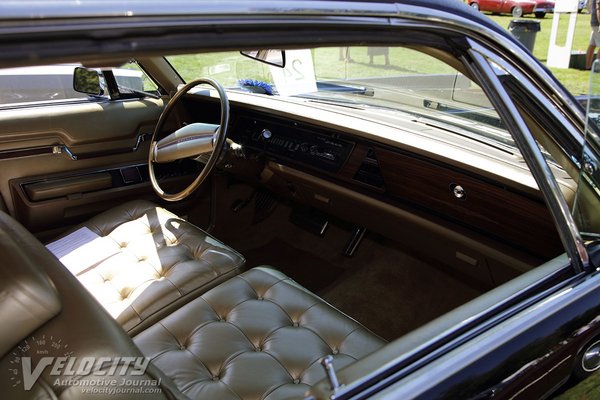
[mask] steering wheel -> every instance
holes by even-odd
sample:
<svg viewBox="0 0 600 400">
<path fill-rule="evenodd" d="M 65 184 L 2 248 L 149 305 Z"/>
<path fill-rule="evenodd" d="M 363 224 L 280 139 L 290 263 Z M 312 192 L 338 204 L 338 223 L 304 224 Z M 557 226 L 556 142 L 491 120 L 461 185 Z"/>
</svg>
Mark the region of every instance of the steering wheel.
<svg viewBox="0 0 600 400">
<path fill-rule="evenodd" d="M 209 78 L 199 78 L 187 84 L 173 96 L 161 114 L 152 136 L 148 161 L 150 181 L 156 193 L 163 199 L 169 201 L 178 201 L 184 199 L 200 186 L 211 172 L 220 156 L 225 144 L 229 119 L 229 102 L 224 89 L 217 81 Z M 200 84 L 207 84 L 213 87 L 218 93 L 221 108 L 220 125 L 202 123 L 192 123 L 184 126 L 160 140 L 157 139 L 169 114 L 181 97 Z M 154 163 L 167 163 L 186 158 L 194 158 L 212 151 L 206 163 L 192 183 L 184 189 L 177 193 L 167 193 L 160 187 L 154 172 Z"/>
</svg>

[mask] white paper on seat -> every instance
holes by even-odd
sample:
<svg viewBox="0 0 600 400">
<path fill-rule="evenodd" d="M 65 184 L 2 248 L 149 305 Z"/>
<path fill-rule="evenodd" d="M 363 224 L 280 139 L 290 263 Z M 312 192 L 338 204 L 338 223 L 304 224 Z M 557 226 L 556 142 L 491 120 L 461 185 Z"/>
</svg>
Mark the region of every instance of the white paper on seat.
<svg viewBox="0 0 600 400">
<path fill-rule="evenodd" d="M 120 247 L 111 239 L 107 237 L 102 237 L 93 232 L 88 227 L 83 227 L 68 235 L 46 245 L 46 248 L 51 251 L 75 276 L 83 272 L 114 255 L 120 251 Z"/>
</svg>

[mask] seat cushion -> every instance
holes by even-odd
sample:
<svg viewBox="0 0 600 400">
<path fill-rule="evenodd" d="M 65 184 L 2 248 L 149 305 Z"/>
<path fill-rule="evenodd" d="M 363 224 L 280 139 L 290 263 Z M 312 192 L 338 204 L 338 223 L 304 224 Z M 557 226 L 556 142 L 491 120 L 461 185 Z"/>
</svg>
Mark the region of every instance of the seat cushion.
<svg viewBox="0 0 600 400">
<path fill-rule="evenodd" d="M 238 273 L 245 260 L 241 255 L 198 228 L 164 209 L 146 201 L 135 201 L 121 205 L 95 217 L 70 232 L 60 240 L 48 245 L 50 249 L 69 247 L 69 243 L 76 243 L 74 250 L 60 258 L 63 262 L 80 281 L 122 326 L 133 334 L 195 297 Z"/>
<path fill-rule="evenodd" d="M 327 355 L 332 355 L 337 370 L 363 357 L 384 345 L 385 341 L 284 275 L 270 268 L 258 267 L 228 280 L 199 297 L 135 337 L 134 341 L 145 356 L 151 358 L 154 364 L 171 378 L 182 392 L 192 399 L 277 399 L 302 397 L 311 386 L 326 376 L 318 360 Z"/>
</svg>

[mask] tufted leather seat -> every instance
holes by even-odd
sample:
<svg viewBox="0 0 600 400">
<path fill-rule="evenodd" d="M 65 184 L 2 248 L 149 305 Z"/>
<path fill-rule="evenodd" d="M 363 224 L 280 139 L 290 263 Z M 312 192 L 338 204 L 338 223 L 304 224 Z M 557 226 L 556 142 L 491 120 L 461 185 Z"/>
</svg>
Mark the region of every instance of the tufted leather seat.
<svg viewBox="0 0 600 400">
<path fill-rule="evenodd" d="M 134 334 L 181 305 L 238 273 L 245 260 L 241 255 L 193 225 L 166 210 L 146 201 L 135 201 L 124 204 L 97 216 L 66 234 L 62 239 L 76 240 L 83 235 L 97 235 L 96 239 L 82 246 L 76 251 L 60 259 L 106 309 L 130 334 Z M 47 246 L 52 249 L 54 245 L 60 247 L 60 240 Z"/>
<path fill-rule="evenodd" d="M 98 304 L 76 278 L 53 257 L 22 227 L 0 211 L 0 251 L 8 262 L 0 265 L 1 289 L 8 297 L 0 309 L 6 320 L 0 332 L 0 368 L 8 372 L 0 376 L 0 391 L 6 397 L 17 399 L 72 399 L 97 398 L 115 379 L 131 381 L 123 386 L 124 390 L 153 388 L 153 391 L 117 392 L 109 398 L 204 399 L 277 399 L 302 398 L 308 389 L 325 376 L 319 361 L 324 355 L 332 355 L 337 369 L 348 365 L 383 346 L 384 341 L 281 273 L 265 267 L 256 268 L 231 278 L 192 300 L 131 339 L 110 315 Z M 23 361 L 26 356 L 32 367 L 50 361 L 53 367 L 45 367 L 38 378 L 24 379 L 26 370 L 14 367 Z M 145 360 L 144 356 L 153 360 L 145 369 L 138 369 L 132 360 Z M 68 358 L 71 367 L 59 360 Z"/>
<path fill-rule="evenodd" d="M 97 399 L 106 398 L 127 400 L 136 399 L 166 399 L 183 398 L 171 380 L 152 364 L 142 373 L 134 367 L 133 362 L 128 363 L 120 361 L 133 360 L 143 356 L 127 334 L 98 304 L 72 275 L 23 227 L 7 215 L 0 211 L 0 251 L 3 261 L 0 265 L 0 291 L 3 297 L 0 303 L 0 313 L 3 322 L 0 326 L 0 371 L 0 392 L 5 399 L 48 399 Z M 159 392 L 119 393 L 112 395 L 86 394 L 83 388 L 93 388 L 84 381 L 94 381 L 94 387 L 101 390 L 109 386 L 112 379 L 136 380 L 141 387 L 151 384 L 159 388 Z M 97 360 L 105 358 L 118 362 L 118 369 L 112 372 L 110 363 L 99 365 L 99 369 L 92 371 L 82 367 L 86 360 Z M 69 369 L 57 362 L 40 370 L 44 360 L 57 360 L 72 356 L 75 363 Z M 25 379 L 24 356 L 30 360 L 31 376 L 40 376 L 36 378 Z"/>
<path fill-rule="evenodd" d="M 147 357 L 173 380 L 179 389 L 190 398 L 203 399 L 275 399 L 302 398 L 309 387 L 326 376 L 319 361 L 323 356 L 332 355 L 337 369 L 354 362 L 384 345 L 384 341 L 284 275 L 269 268 L 259 267 L 232 278 L 192 301 L 151 327 L 134 337 L 134 342 Z"/>
</svg>

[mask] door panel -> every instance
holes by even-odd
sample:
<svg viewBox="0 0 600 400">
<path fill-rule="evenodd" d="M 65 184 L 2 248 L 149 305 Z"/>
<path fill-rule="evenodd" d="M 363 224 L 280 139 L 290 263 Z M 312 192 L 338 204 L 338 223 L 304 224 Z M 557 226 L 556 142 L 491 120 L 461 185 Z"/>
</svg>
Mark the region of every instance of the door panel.
<svg viewBox="0 0 600 400">
<path fill-rule="evenodd" d="M 77 223 L 93 214 L 129 199 L 154 197 L 151 187 L 143 178 L 141 170 L 147 169 L 148 139 L 164 106 L 163 100 L 127 100 L 122 101 L 82 102 L 76 104 L 48 105 L 0 110 L 0 193 L 9 212 L 33 232 L 41 233 L 46 230 Z M 126 167 L 133 166 L 136 171 Z"/>
</svg>

